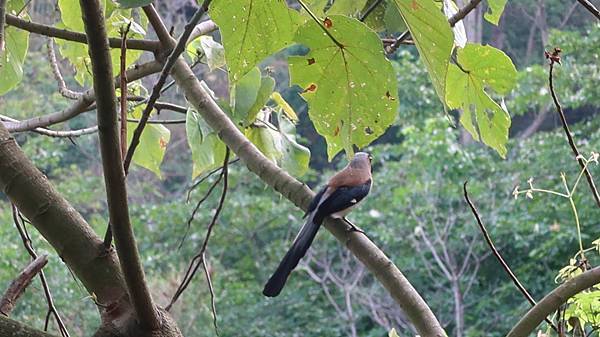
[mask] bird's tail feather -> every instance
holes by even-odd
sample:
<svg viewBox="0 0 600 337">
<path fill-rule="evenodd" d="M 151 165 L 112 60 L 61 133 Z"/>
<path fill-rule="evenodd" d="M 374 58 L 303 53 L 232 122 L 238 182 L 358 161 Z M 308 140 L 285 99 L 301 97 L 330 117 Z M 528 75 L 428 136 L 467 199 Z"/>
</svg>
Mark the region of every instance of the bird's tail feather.
<svg viewBox="0 0 600 337">
<path fill-rule="evenodd" d="M 278 295 L 284 286 L 289 275 L 293 269 L 297 266 L 299 262 L 306 253 L 312 242 L 320 226 L 320 223 L 316 223 L 313 218 L 315 217 L 311 214 L 294 241 L 291 247 L 286 254 L 275 271 L 266 284 L 263 290 L 263 295 L 270 297 L 274 297 Z"/>
</svg>

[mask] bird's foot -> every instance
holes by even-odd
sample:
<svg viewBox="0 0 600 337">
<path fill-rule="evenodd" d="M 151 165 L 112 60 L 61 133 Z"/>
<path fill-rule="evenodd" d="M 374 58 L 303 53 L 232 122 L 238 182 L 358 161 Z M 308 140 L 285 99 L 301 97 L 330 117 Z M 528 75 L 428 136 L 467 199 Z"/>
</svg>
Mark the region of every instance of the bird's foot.
<svg viewBox="0 0 600 337">
<path fill-rule="evenodd" d="M 348 232 L 357 232 L 362 234 L 366 236 L 366 233 L 361 229 L 344 217 L 343 219 L 350 227 L 345 230 Z"/>
</svg>

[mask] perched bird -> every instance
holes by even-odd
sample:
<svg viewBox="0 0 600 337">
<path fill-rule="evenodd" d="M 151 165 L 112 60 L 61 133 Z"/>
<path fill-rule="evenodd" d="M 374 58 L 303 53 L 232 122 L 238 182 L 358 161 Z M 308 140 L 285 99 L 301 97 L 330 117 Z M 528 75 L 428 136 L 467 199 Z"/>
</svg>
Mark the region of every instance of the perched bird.
<svg viewBox="0 0 600 337">
<path fill-rule="evenodd" d="M 276 270 L 264 287 L 263 294 L 269 297 L 276 297 L 281 291 L 289 275 L 307 251 L 324 219 L 328 216 L 335 218 L 342 218 L 364 198 L 369 192 L 372 184 L 371 165 L 372 158 L 370 154 L 362 152 L 357 152 L 345 168 L 330 178 L 327 184 L 316 194 L 304 216 L 307 220 Z"/>
</svg>

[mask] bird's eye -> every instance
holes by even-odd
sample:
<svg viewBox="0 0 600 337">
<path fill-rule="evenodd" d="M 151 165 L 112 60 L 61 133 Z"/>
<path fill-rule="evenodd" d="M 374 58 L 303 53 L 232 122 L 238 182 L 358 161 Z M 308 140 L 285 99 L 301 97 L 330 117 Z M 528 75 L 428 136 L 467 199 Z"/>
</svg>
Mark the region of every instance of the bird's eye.
<svg viewBox="0 0 600 337">
<path fill-rule="evenodd" d="M 369 154 L 368 157 L 369 161 L 372 162 L 373 158 L 371 154 Z"/>
</svg>

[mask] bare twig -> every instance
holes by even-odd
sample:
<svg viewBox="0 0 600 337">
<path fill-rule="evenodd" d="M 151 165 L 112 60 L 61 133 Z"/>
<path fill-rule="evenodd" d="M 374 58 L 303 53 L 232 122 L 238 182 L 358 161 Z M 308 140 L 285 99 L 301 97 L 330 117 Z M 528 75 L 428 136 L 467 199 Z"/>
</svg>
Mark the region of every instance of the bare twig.
<svg viewBox="0 0 600 337">
<path fill-rule="evenodd" d="M 57 60 L 54 48 L 54 43 L 53 39 L 49 37 L 47 40 L 47 48 L 48 56 L 52 71 L 55 78 L 58 83 L 59 92 L 63 97 L 75 100 L 79 99 L 83 94 L 83 93 L 70 90 L 67 86 L 61 73 Z"/>
<path fill-rule="evenodd" d="M 88 128 L 73 130 L 57 131 L 39 127 L 31 130 L 32 131 L 39 134 L 51 137 L 60 138 L 66 138 L 77 137 L 92 134 L 98 131 L 98 126 L 93 126 Z M 13 123 L 21 123 L 21 121 L 12 118 L 4 115 L 0 115 L 0 121 L 3 121 Z"/>
<path fill-rule="evenodd" d="M 577 0 L 580 4 L 584 6 L 589 12 L 593 14 L 596 18 L 600 20 L 600 11 L 588 0 Z"/>
<path fill-rule="evenodd" d="M 572 151 L 579 164 L 584 171 L 587 181 L 598 207 L 600 207 L 600 196 L 594 182 L 593 178 L 586 165 L 580 153 L 574 140 L 566 119 L 564 112 L 555 91 L 553 79 L 553 72 L 555 63 L 560 63 L 560 48 L 555 48 L 553 52 L 545 52 L 546 57 L 549 61 L 549 87 L 553 101 L 559 115 L 565 133 Z"/>
<path fill-rule="evenodd" d="M 34 277 L 41 271 L 48 261 L 47 254 L 39 256 L 30 262 L 11 283 L 0 300 L 0 314 L 8 317 L 13 309 L 18 299 L 29 285 Z"/>
<path fill-rule="evenodd" d="M 48 322 L 50 315 L 53 315 L 57 323 L 60 332 L 63 337 L 68 337 L 70 336 L 67 329 L 54 304 L 52 295 L 44 273 L 41 269 L 39 274 L 42 285 L 48 306 L 48 309 L 44 331 L 47 331 L 48 326 Z M 21 219 L 21 216 L 17 208 L 13 203 L 12 210 L 13 221 L 18 231 L 24 246 L 32 259 L 37 259 L 38 256 L 33 247 L 32 241 L 27 231 L 24 223 Z"/>
<path fill-rule="evenodd" d="M 64 29 L 59 29 L 54 27 L 25 20 L 10 14 L 6 14 L 6 24 L 34 33 L 42 35 L 80 43 L 87 43 L 86 36 L 85 34 Z M 129 49 L 142 50 L 153 52 L 158 51 L 160 46 L 159 42 L 155 40 L 149 40 L 129 39 L 127 43 Z M 113 48 L 120 48 L 121 44 L 121 38 L 109 38 L 109 45 Z"/>
<path fill-rule="evenodd" d="M 93 79 L 97 100 L 97 117 L 99 129 L 99 139 L 105 182 L 110 222 L 115 240 L 116 249 L 126 285 L 138 322 L 144 329 L 155 330 L 161 328 L 161 320 L 158 314 L 147 284 L 128 211 L 128 199 L 120 147 L 117 122 L 118 118 L 114 83 L 103 9 L 100 4 L 99 0 L 79 0 L 81 8 L 92 66 Z"/>
<path fill-rule="evenodd" d="M 127 147 L 127 94 L 128 96 L 127 81 L 126 67 L 127 61 L 126 62 L 127 50 L 127 35 L 129 31 L 131 26 L 131 22 L 129 22 L 122 32 L 121 48 L 120 61 L 120 93 L 121 91 L 120 100 L 120 136 L 121 154 L 123 159 L 126 155 Z"/>
<path fill-rule="evenodd" d="M 596 267 L 570 279 L 553 290 L 549 293 L 539 302 L 529 310 L 511 330 L 506 337 L 524 337 L 529 336 L 534 330 L 544 319 L 555 311 L 571 297 L 599 283 L 600 283 L 600 267 Z"/>
<path fill-rule="evenodd" d="M 186 202 L 189 202 L 190 196 L 192 191 L 203 182 L 217 172 L 221 170 L 222 170 L 222 166 L 216 168 L 211 171 L 194 183 L 193 184 L 189 189 L 187 195 Z M 228 163 L 228 165 L 234 164 L 235 163 L 239 161 L 239 158 L 236 158 Z"/>
<path fill-rule="evenodd" d="M 125 173 L 127 173 L 136 148 L 138 146 L 140 139 L 142 133 L 153 109 L 154 105 L 160 96 L 161 91 L 172 68 L 176 61 L 184 50 L 191 33 L 207 10 L 211 0 L 205 0 L 203 4 L 199 7 L 194 15 L 186 25 L 183 32 L 178 41 L 175 47 L 171 52 L 166 61 L 161 72 L 159 79 L 153 88 L 150 98 L 143 112 L 139 122 L 134 132 L 124 160 L 124 164 Z"/>
<path fill-rule="evenodd" d="M 190 284 L 200 265 L 203 266 L 211 295 L 211 302 L 213 310 L 213 323 L 217 332 L 218 332 L 217 323 L 217 318 L 214 301 L 215 299 L 209 272 L 208 272 L 205 260 L 205 254 L 212 230 L 218 218 L 223 207 L 228 187 L 228 176 L 229 148 L 226 148 L 226 153 L 225 158 L 221 172 L 221 176 L 223 180 L 223 187 L 220 200 L 210 223 L 209 223 L 206 235 L 198 254 L 193 257 L 189 265 L 185 275 L 169 304 L 165 308 L 168 312 L 174 304 Z"/>
<path fill-rule="evenodd" d="M 485 226 L 482 221 L 480 216 L 475 206 L 469 198 L 467 188 L 467 182 L 463 184 L 464 197 L 470 208 L 489 247 L 493 253 L 493 254 L 500 263 L 505 271 L 518 289 L 532 306 L 536 306 L 536 302 L 531 295 L 518 279 L 506 262 L 499 252 L 496 248 Z M 550 320 L 546 318 L 545 320 L 553 330 L 557 331 L 557 329 L 554 325 Z"/>
</svg>

